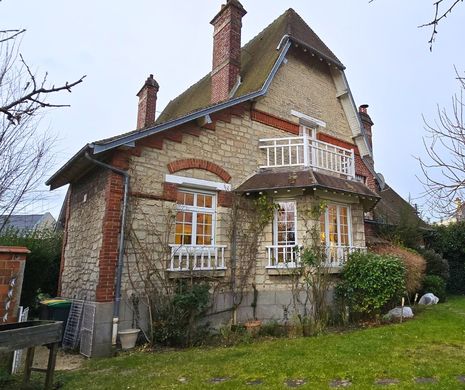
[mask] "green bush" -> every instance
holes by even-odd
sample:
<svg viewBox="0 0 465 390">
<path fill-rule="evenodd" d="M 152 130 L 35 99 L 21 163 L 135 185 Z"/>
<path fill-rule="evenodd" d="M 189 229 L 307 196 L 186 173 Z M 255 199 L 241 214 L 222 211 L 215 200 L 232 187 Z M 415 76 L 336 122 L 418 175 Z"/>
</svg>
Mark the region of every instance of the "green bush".
<svg viewBox="0 0 465 390">
<path fill-rule="evenodd" d="M 15 246 L 23 246 L 28 248 L 31 252 L 27 257 L 22 288 L 21 305 L 33 308 L 37 307 L 36 296 L 40 293 L 56 297 L 57 291 L 62 245 L 62 232 L 56 232 L 52 229 L 43 229 L 25 232 L 12 229 L 8 229 L 0 234 L 0 245 Z"/>
<path fill-rule="evenodd" d="M 426 262 L 426 275 L 435 275 L 441 277 L 446 282 L 449 278 L 449 265 L 446 259 L 443 258 L 441 254 L 438 253 L 431 249 L 426 249 L 421 251 L 421 255 L 425 258 Z"/>
<path fill-rule="evenodd" d="M 153 341 L 158 344 L 172 346 L 179 346 L 183 347 L 201 344 L 209 332 L 208 329 L 208 324 L 199 324 L 199 321 L 205 313 L 208 307 L 210 297 L 208 284 L 204 283 L 189 285 L 184 282 L 180 282 L 177 287 L 175 294 L 171 297 L 166 297 L 165 301 L 157 306 L 154 311 L 153 332 Z"/>
<path fill-rule="evenodd" d="M 423 294 L 428 293 L 432 293 L 439 298 L 439 301 L 442 302 L 446 301 L 447 296 L 446 293 L 446 284 L 444 280 L 440 276 L 434 275 L 427 275 L 424 279 L 423 284 L 423 288 L 422 290 Z"/>
<path fill-rule="evenodd" d="M 357 316 L 366 317 L 373 317 L 379 314 L 389 304 L 399 301 L 406 290 L 405 283 L 405 267 L 403 263 L 399 258 L 388 255 L 380 255 L 368 252 L 369 253 L 355 253 L 350 256 L 341 273 L 341 280 L 336 289 L 337 295 L 349 308 L 350 312 Z"/>
<path fill-rule="evenodd" d="M 457 294 L 465 294 L 465 222 L 459 222 L 443 226 L 437 226 L 434 231 L 429 234 L 427 238 L 428 247 L 441 254 L 448 261 L 450 277 L 447 282 L 447 289 L 450 293 Z"/>
</svg>

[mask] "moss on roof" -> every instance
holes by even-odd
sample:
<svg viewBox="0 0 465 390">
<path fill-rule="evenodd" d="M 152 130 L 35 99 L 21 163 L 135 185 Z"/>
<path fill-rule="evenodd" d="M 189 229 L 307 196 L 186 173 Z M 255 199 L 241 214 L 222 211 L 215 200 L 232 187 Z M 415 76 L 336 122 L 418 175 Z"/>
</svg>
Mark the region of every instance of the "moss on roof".
<svg viewBox="0 0 465 390">
<path fill-rule="evenodd" d="M 232 98 L 240 97 L 261 89 L 279 56 L 278 46 L 284 35 L 288 35 L 312 48 L 340 66 L 343 66 L 338 59 L 297 13 L 293 9 L 289 9 L 242 48 L 241 59 L 241 77 L 242 83 Z M 211 78 L 210 73 L 169 103 L 155 123 L 159 124 L 176 119 L 209 106 L 211 98 Z"/>
<path fill-rule="evenodd" d="M 315 33 L 293 9 L 289 9 L 274 21 L 260 33 L 243 47 L 241 51 L 241 84 L 232 98 L 237 98 L 258 91 L 262 88 L 279 56 L 280 52 L 277 48 L 285 35 L 289 36 L 312 49 L 336 65 L 343 68 L 342 64 L 338 59 Z M 209 73 L 168 104 L 155 122 L 155 126 L 183 117 L 189 114 L 211 106 L 211 77 Z M 147 128 L 135 130 L 106 139 L 94 142 L 94 144 L 104 144 L 139 132 Z"/>
</svg>

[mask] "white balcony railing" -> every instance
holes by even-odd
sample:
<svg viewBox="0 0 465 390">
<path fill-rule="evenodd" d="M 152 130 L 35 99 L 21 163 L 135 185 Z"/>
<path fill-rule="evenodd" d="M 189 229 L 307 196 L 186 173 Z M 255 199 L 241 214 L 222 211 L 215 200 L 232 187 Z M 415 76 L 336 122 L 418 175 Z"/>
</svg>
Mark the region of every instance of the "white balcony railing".
<svg viewBox="0 0 465 390">
<path fill-rule="evenodd" d="M 267 268 L 294 268 L 299 266 L 299 255 L 298 246 L 294 245 L 280 245 L 268 246 L 266 247 L 267 253 L 268 264 Z"/>
<path fill-rule="evenodd" d="M 294 245 L 274 245 L 274 246 L 266 246 L 268 263 L 267 268 L 295 268 L 300 266 L 300 262 L 298 246 Z M 329 267 L 342 267 L 347 260 L 350 254 L 358 251 L 365 252 L 367 247 L 349 246 L 329 246 L 325 248 L 326 266 Z"/>
<path fill-rule="evenodd" d="M 316 168 L 340 174 L 352 179 L 355 179 L 355 164 L 354 151 L 310 138 L 305 132 L 303 136 L 295 137 L 277 138 L 259 139 L 259 148 L 265 151 L 266 159 L 266 163 L 259 168 L 270 168 L 299 166 Z"/>
<path fill-rule="evenodd" d="M 225 270 L 225 252 L 226 246 L 216 246 L 212 245 L 210 246 L 192 245 L 170 245 L 171 251 L 171 258 L 169 271 L 190 271 L 209 270 L 207 271 L 216 270 Z"/>
</svg>

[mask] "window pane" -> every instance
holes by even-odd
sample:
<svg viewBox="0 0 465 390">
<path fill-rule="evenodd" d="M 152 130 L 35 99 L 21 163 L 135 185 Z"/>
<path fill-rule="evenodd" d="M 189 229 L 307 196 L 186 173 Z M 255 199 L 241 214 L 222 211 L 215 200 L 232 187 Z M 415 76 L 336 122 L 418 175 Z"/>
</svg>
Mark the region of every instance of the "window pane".
<svg viewBox="0 0 465 390">
<path fill-rule="evenodd" d="M 277 245 L 295 245 L 296 241 L 296 235 L 295 216 L 296 211 L 294 202 L 278 202 L 278 208 L 275 214 L 275 222 L 274 224 L 276 231 L 274 236 L 276 241 L 274 244 Z M 280 256 L 286 259 L 286 252 L 282 250 L 280 253 L 278 249 L 278 257 Z"/>
<path fill-rule="evenodd" d="M 197 206 L 200 207 L 204 207 L 205 202 L 205 198 L 203 194 L 197 194 Z"/>
<path fill-rule="evenodd" d="M 212 208 L 213 204 L 213 196 L 209 195 L 205 195 L 205 207 L 210 208 Z"/>
</svg>

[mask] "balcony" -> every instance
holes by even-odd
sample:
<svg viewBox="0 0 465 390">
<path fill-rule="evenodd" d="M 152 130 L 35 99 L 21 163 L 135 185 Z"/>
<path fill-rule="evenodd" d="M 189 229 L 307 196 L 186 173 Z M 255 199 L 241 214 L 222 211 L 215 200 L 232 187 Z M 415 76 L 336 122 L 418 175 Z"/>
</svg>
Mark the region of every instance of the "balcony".
<svg viewBox="0 0 465 390">
<path fill-rule="evenodd" d="M 300 267 L 300 262 L 298 246 L 294 245 L 274 245 L 274 246 L 266 246 L 268 263 L 267 268 L 270 269 L 290 269 Z M 325 255 L 326 259 L 325 266 L 332 268 L 341 268 L 347 260 L 350 254 L 356 252 L 365 252 L 367 247 L 349 246 L 329 246 L 325 248 Z"/>
<path fill-rule="evenodd" d="M 196 245 L 170 245 L 171 251 L 171 256 L 170 265 L 167 271 L 214 271 L 225 270 L 225 252 L 226 246 L 218 246 L 210 245 L 206 246 Z"/>
<path fill-rule="evenodd" d="M 303 136 L 295 137 L 277 138 L 259 139 L 259 148 L 265 152 L 265 164 L 261 165 L 260 168 L 297 167 L 308 167 L 338 174 L 348 179 L 355 179 L 355 164 L 354 151 L 310 138 L 305 132 Z"/>
</svg>

